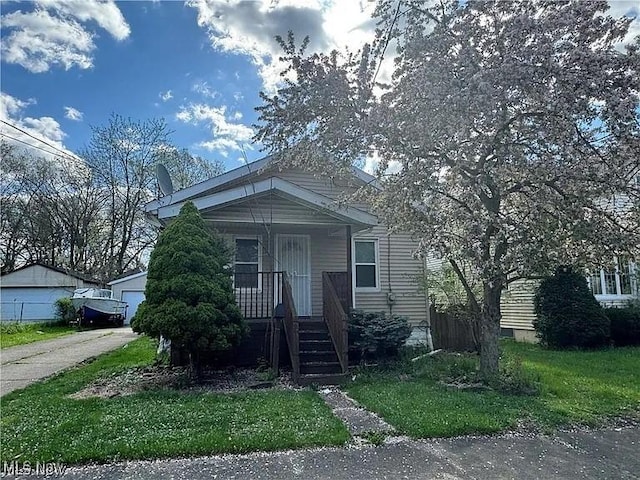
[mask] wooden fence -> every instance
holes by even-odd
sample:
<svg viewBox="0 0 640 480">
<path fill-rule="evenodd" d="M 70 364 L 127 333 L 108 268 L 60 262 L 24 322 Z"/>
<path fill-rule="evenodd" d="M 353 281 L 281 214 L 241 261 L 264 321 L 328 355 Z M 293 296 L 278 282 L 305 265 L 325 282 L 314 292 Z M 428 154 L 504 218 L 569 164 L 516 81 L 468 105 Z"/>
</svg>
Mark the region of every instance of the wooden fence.
<svg viewBox="0 0 640 480">
<path fill-rule="evenodd" d="M 435 349 L 444 349 L 454 351 L 476 351 L 476 343 L 474 340 L 474 332 L 470 321 L 463 318 L 436 311 L 436 309 L 432 307 L 430 311 L 431 327 L 432 338 Z"/>
</svg>

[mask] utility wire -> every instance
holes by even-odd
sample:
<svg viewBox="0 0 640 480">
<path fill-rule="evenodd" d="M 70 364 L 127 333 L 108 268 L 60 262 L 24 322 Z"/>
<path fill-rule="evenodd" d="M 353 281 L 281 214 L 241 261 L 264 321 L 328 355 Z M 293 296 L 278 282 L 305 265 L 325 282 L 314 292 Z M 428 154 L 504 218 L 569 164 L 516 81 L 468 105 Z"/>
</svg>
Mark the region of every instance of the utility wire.
<svg viewBox="0 0 640 480">
<path fill-rule="evenodd" d="M 11 123 L 4 120 L 0 120 L 0 122 L 5 124 L 26 135 L 35 140 L 40 142 L 48 147 L 53 149 L 63 156 L 70 158 L 76 161 L 81 160 L 78 156 L 71 155 L 58 147 L 57 147 L 42 139 L 37 137 L 25 130 Z M 36 148 L 39 148 L 25 142 L 21 142 Z"/>
<path fill-rule="evenodd" d="M 0 132 L 0 135 L 28 146 L 42 151 L 48 154 L 56 156 L 59 156 L 59 154 L 55 152 L 52 152 L 36 145 L 34 145 L 7 134 L 3 132 Z M 70 157 L 68 158 L 72 158 L 74 157 Z M 76 160 L 78 159 L 73 159 Z"/>
</svg>

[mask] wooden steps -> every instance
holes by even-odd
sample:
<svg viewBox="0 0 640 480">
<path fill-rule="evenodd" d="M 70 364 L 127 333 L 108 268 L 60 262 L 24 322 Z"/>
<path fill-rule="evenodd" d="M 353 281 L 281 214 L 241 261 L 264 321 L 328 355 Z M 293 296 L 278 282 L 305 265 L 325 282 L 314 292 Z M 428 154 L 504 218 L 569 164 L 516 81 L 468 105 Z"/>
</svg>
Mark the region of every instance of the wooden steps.
<svg viewBox="0 0 640 480">
<path fill-rule="evenodd" d="M 326 324 L 323 319 L 312 318 L 306 319 L 301 318 L 299 322 L 300 368 L 299 384 L 303 385 L 316 384 L 320 385 L 329 384 L 339 384 L 345 381 L 346 375 L 342 373 L 339 359 L 337 355 Z"/>
</svg>

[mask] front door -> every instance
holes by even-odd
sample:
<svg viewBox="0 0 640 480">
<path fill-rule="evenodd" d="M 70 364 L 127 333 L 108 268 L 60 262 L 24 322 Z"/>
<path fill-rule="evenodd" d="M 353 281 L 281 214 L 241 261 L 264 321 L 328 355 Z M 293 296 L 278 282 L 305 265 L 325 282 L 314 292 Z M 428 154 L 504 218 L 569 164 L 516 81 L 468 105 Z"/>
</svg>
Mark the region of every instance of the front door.
<svg viewBox="0 0 640 480">
<path fill-rule="evenodd" d="M 287 272 L 290 283 L 294 302 L 298 316 L 311 316 L 311 278 L 309 236 L 305 235 L 281 235 L 276 236 L 277 249 L 276 252 L 277 270 Z"/>
</svg>

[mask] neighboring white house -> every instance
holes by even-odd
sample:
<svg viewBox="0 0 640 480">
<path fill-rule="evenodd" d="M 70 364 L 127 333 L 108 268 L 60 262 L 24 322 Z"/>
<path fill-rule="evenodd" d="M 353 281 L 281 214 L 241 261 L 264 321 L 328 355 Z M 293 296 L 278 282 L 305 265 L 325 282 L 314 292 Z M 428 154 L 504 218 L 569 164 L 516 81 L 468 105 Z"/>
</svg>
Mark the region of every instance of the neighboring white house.
<svg viewBox="0 0 640 480">
<path fill-rule="evenodd" d="M 502 294 L 501 306 L 502 314 L 501 326 L 505 334 L 512 336 L 517 340 L 530 341 L 535 341 L 535 332 L 533 326 L 533 321 L 536 316 L 534 310 L 534 301 L 535 291 L 539 282 L 535 280 L 523 280 L 512 283 Z M 622 306 L 630 301 L 640 299 L 640 282 L 638 276 L 639 270 L 638 265 L 630 261 L 619 262 L 615 260 L 609 269 L 603 269 L 587 278 L 589 286 L 596 299 L 604 306 Z"/>
<path fill-rule="evenodd" d="M 22 267 L 0 277 L 0 320 L 4 322 L 9 321 L 49 321 L 55 318 L 55 301 L 64 297 L 71 297 L 75 289 L 79 288 L 99 286 L 99 282 L 80 274 L 55 267 L 37 263 Z"/>
<path fill-rule="evenodd" d="M 113 293 L 113 298 L 121 300 L 127 303 L 125 325 L 129 325 L 139 306 L 145 298 L 144 294 L 147 277 L 147 272 L 145 271 L 123 277 L 112 281 L 107 284 L 111 289 Z"/>
</svg>

